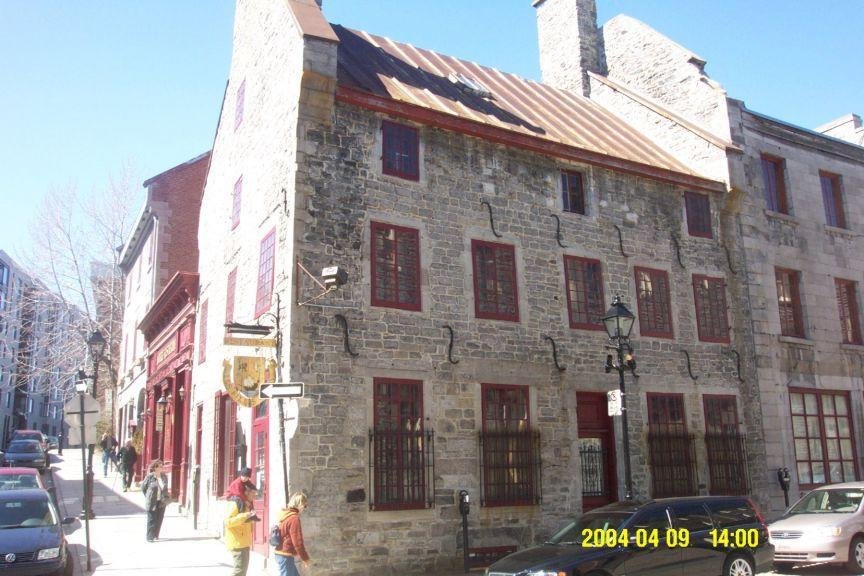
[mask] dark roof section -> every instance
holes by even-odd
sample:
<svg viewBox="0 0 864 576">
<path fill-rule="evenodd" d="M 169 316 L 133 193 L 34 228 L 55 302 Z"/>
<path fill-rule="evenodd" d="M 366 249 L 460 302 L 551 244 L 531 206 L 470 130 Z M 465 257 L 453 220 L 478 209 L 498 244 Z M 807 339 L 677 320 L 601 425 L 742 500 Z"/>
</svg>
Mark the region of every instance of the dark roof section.
<svg viewBox="0 0 864 576">
<path fill-rule="evenodd" d="M 470 62 L 333 24 L 338 40 L 338 82 L 340 99 L 386 111 L 382 103 L 391 102 L 407 115 L 410 108 L 422 111 L 420 117 L 428 117 L 430 113 L 449 120 L 448 127 L 455 121 L 469 127 L 466 132 L 478 135 L 509 134 L 527 148 L 679 184 L 724 192 L 725 184 L 704 177 L 691 170 L 624 121 L 596 103 L 573 93 Z M 461 75 L 479 83 L 492 94 L 488 98 L 451 80 L 451 75 Z"/>
</svg>

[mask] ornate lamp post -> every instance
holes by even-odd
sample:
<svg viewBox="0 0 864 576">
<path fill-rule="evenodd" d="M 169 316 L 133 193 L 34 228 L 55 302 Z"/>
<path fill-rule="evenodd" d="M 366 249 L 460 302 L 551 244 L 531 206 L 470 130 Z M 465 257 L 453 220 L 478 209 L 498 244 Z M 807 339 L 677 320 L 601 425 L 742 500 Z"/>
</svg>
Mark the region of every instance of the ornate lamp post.
<svg viewBox="0 0 864 576">
<path fill-rule="evenodd" d="M 104 354 L 106 345 L 106 341 L 98 329 L 91 333 L 86 342 L 91 360 L 93 364 L 93 385 L 92 394 L 95 398 L 97 394 L 98 378 L 98 368 Z"/>
<path fill-rule="evenodd" d="M 92 512 L 92 444 L 90 446 L 90 468 L 88 469 L 85 451 L 85 408 L 84 397 L 88 390 L 88 381 L 89 379 L 83 370 L 79 370 L 77 376 L 76 389 L 79 399 L 80 421 L 80 436 L 82 463 L 83 483 L 83 502 L 81 515 L 84 520 L 85 530 L 85 536 L 87 552 L 87 571 L 89 572 L 91 568 L 91 559 L 89 525 L 89 520 L 95 517 Z"/>
<path fill-rule="evenodd" d="M 633 496 L 630 455 L 627 399 L 624 372 L 628 370 L 633 371 L 636 366 L 629 340 L 635 317 L 621 301 L 620 296 L 616 295 L 611 308 L 607 311 L 602 320 L 612 345 L 617 354 L 617 362 L 613 360 L 613 356 L 609 354 L 606 358 L 605 370 L 607 374 L 614 369 L 619 372 L 619 388 L 621 396 L 622 430 L 622 441 L 624 456 L 625 480 L 625 500 L 631 500 Z"/>
</svg>

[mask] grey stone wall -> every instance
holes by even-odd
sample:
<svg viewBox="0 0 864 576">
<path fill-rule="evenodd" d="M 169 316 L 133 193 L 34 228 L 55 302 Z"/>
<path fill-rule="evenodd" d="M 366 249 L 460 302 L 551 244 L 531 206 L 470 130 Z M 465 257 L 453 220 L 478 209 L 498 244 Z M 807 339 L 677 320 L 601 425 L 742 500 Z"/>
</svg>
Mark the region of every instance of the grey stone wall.
<svg viewBox="0 0 864 576">
<path fill-rule="evenodd" d="M 535 0 L 539 43 L 540 64 L 543 82 L 557 88 L 570 90 L 581 95 L 588 96 L 591 91 L 587 71 L 605 74 L 605 64 L 603 54 L 602 37 L 597 26 L 596 7 L 595 0 Z"/>
</svg>

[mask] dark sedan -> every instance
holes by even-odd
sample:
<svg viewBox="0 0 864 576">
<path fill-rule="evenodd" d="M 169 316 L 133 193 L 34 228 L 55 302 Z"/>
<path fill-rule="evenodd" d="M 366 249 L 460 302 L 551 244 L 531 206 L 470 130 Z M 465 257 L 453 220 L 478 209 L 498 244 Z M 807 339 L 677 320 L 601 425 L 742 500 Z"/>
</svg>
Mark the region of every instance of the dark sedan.
<svg viewBox="0 0 864 576">
<path fill-rule="evenodd" d="M 33 440 L 14 440 L 8 444 L 4 457 L 7 465 L 11 466 L 37 468 L 41 472 L 46 471 L 50 465 L 49 456 L 43 449 L 39 441 Z"/>
<path fill-rule="evenodd" d="M 772 555 L 764 522 L 752 503 L 744 497 L 692 497 L 661 499 L 645 503 L 616 503 L 584 514 L 562 528 L 547 543 L 514 553 L 496 562 L 486 570 L 486 576 L 554 576 L 578 574 L 613 576 L 623 575 L 682 576 L 688 575 L 711 576 L 753 576 L 759 570 L 770 568 Z"/>
<path fill-rule="evenodd" d="M 39 489 L 0 491 L 0 565 L 0 574 L 7 576 L 71 576 L 73 572 L 73 564 L 61 525 L 74 523 L 75 518 L 64 518 L 61 523 L 58 513 L 47 492 Z"/>
</svg>

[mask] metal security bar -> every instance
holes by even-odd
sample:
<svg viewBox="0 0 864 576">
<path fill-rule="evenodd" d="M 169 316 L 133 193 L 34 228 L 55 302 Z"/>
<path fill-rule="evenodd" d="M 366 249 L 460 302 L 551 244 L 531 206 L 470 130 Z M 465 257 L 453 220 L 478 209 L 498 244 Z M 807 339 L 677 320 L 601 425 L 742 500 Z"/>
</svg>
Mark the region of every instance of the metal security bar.
<svg viewBox="0 0 864 576">
<path fill-rule="evenodd" d="M 606 451 L 596 444 L 590 444 L 580 446 L 581 473 L 582 481 L 582 497 L 587 497 L 608 496 L 608 488 L 606 480 Z"/>
<path fill-rule="evenodd" d="M 381 431 L 369 430 L 369 480 L 372 488 L 369 505 L 371 510 L 392 510 L 430 508 L 434 506 L 434 430 L 387 430 Z"/>
<path fill-rule="evenodd" d="M 697 495 L 696 482 L 694 439 L 692 435 L 681 433 L 655 433 L 648 434 L 649 462 L 652 479 L 652 494 L 654 498 L 678 496 Z"/>
<path fill-rule="evenodd" d="M 730 434 L 705 434 L 705 442 L 710 478 L 710 495 L 745 495 L 750 493 L 750 481 L 748 471 L 746 453 L 746 436 L 738 433 Z"/>
<path fill-rule="evenodd" d="M 534 505 L 542 501 L 542 485 L 540 447 L 540 433 L 535 431 L 503 430 L 492 432 L 481 432 L 479 436 L 481 484 L 483 488 L 480 505 L 487 506 Z"/>
</svg>

